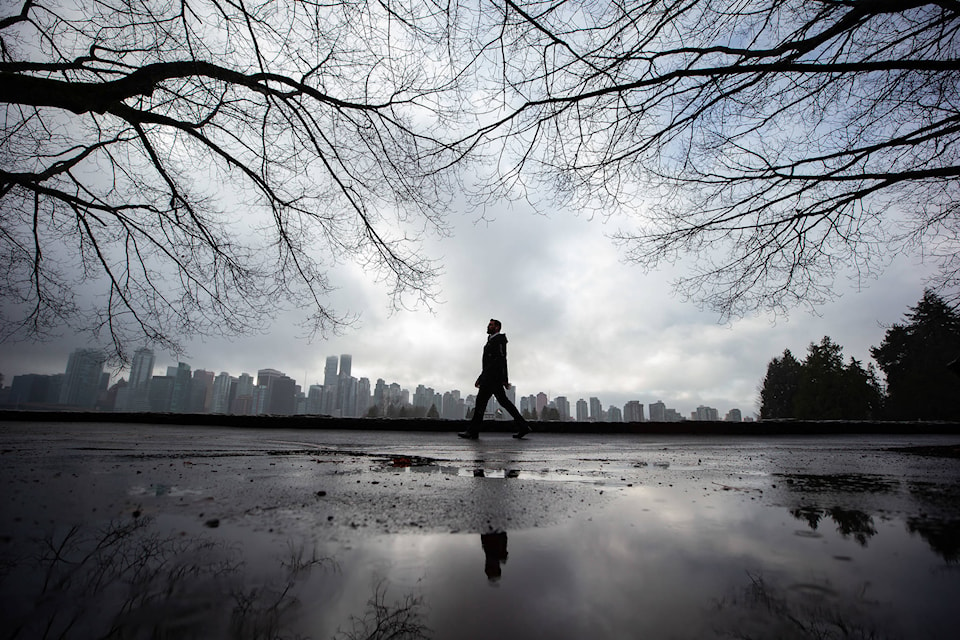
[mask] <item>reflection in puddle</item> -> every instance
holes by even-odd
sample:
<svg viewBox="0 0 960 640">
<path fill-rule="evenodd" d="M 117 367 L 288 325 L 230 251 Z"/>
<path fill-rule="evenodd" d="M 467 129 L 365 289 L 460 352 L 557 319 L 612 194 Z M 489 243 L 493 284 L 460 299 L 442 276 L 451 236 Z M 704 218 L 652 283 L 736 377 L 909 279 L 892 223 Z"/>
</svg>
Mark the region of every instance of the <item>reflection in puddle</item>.
<svg viewBox="0 0 960 640">
<path fill-rule="evenodd" d="M 866 546 L 868 540 L 877 533 L 871 516 L 859 510 L 834 507 L 825 509 L 814 507 L 805 506 L 790 511 L 795 518 L 805 521 L 816 532 L 823 517 L 829 517 L 837 526 L 837 531 L 845 538 L 852 536 L 860 545 Z"/>
<path fill-rule="evenodd" d="M 229 526 L 210 531 L 175 519 L 138 518 L 90 531 L 76 526 L 39 540 L 5 540 L 0 575 L 5 637 L 336 638 L 459 638 L 521 637 L 578 638 L 667 637 L 678 638 L 948 638 L 954 630 L 953 602 L 960 598 L 960 575 L 930 551 L 956 560 L 957 525 L 890 518 L 876 521 L 865 512 L 847 509 L 806 507 L 787 511 L 731 493 L 718 494 L 713 510 L 700 508 L 680 490 L 637 488 L 592 518 L 544 528 L 509 530 L 499 528 L 495 511 L 489 511 L 492 527 L 481 532 L 382 535 L 345 541 L 293 540 Z M 480 482 L 476 508 L 486 509 L 511 498 L 514 482 Z M 815 536 L 797 536 L 789 525 L 800 518 Z"/>
</svg>

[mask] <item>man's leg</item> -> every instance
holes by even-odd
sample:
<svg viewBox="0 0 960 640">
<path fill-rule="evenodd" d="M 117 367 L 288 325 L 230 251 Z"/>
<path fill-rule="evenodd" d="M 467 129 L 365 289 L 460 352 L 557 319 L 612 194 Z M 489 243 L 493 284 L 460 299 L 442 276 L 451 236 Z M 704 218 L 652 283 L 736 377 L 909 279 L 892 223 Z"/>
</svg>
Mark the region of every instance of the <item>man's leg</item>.
<svg viewBox="0 0 960 640">
<path fill-rule="evenodd" d="M 476 405 L 468 429 L 462 432 L 458 433 L 458 436 L 469 439 L 474 439 L 478 437 L 479 432 L 487 404 L 492 394 L 492 390 L 488 387 L 481 385 L 478 391 L 476 399 Z"/>
<path fill-rule="evenodd" d="M 519 429 L 512 437 L 520 439 L 529 434 L 532 430 L 528 423 L 507 396 L 503 387 L 498 387 L 494 392 L 498 401 L 514 419 L 519 425 Z"/>
<path fill-rule="evenodd" d="M 526 421 L 516 407 L 510 400 L 502 386 L 499 386 L 494 389 L 493 394 L 501 406 L 518 422 L 526 422 Z"/>
</svg>

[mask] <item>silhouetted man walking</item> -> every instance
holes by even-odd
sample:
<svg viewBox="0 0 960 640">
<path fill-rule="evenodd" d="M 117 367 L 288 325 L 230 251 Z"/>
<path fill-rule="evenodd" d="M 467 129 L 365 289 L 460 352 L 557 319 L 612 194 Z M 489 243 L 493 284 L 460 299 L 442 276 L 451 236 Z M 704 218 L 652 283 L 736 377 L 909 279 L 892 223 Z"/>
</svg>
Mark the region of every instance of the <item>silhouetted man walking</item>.
<svg viewBox="0 0 960 640">
<path fill-rule="evenodd" d="M 492 395 L 499 403 L 520 425 L 519 430 L 513 437 L 519 439 L 531 432 L 529 425 L 507 396 L 504 390 L 511 388 L 508 380 L 506 351 L 507 337 L 499 332 L 502 326 L 499 320 L 491 319 L 487 327 L 488 339 L 483 349 L 482 362 L 482 371 L 474 385 L 479 389 L 469 430 L 457 434 L 462 438 L 477 439 L 487 403 Z"/>
</svg>

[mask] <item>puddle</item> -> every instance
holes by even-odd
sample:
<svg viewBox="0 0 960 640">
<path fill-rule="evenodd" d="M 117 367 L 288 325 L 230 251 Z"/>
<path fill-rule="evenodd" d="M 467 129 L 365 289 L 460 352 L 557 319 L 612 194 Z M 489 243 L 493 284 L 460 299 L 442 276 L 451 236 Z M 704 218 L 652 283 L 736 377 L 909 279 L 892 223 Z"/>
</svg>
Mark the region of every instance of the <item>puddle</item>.
<svg viewBox="0 0 960 640">
<path fill-rule="evenodd" d="M 195 520 L 174 516 L 135 519 L 101 528 L 64 527 L 29 553 L 9 541 L 3 546 L 7 570 L 0 581 L 5 607 L 21 615 L 5 619 L 27 637 L 48 627 L 70 638 L 98 636 L 113 628 L 130 637 L 168 633 L 182 638 L 257 637 L 348 638 L 387 637 L 482 639 L 493 637 L 606 638 L 639 637 L 703 638 L 856 637 L 891 638 L 953 638 L 954 604 L 960 596 L 960 568 L 956 563 L 958 523 L 876 518 L 868 513 L 812 506 L 793 511 L 726 493 L 707 511 L 675 489 L 637 488 L 591 517 L 544 528 L 509 530 L 498 527 L 473 532 L 375 535 L 353 539 L 286 538 L 227 525 L 211 531 Z M 14 562 L 9 553 L 17 546 L 22 560 Z"/>
</svg>

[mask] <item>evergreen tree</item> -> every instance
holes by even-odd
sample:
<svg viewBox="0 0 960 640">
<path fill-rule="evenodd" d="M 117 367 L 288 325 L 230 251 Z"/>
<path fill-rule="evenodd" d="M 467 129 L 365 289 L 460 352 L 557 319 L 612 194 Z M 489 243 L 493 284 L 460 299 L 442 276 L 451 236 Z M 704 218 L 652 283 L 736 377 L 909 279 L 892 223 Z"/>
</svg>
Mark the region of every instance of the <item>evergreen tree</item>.
<svg viewBox="0 0 960 640">
<path fill-rule="evenodd" d="M 848 418 L 843 411 L 844 373 L 842 347 L 834 343 L 827 335 L 817 344 L 810 343 L 807 356 L 802 364 L 794 404 L 795 417 L 801 419 L 824 420 Z"/>
<path fill-rule="evenodd" d="M 439 418 L 440 416 L 435 404 L 432 404 L 426 414 L 426 418 Z"/>
<path fill-rule="evenodd" d="M 865 370 L 860 362 L 851 357 L 843 373 L 842 415 L 844 419 L 878 419 L 883 417 L 883 393 L 875 369 L 871 363 Z"/>
<path fill-rule="evenodd" d="M 760 415 L 761 419 L 789 418 L 794 417 L 794 400 L 798 385 L 801 365 L 794 357 L 788 348 L 780 358 L 775 358 L 769 363 L 767 372 L 761 391 L 761 400 Z"/>
<path fill-rule="evenodd" d="M 960 379 L 948 369 L 948 364 L 960 355 L 960 315 L 932 291 L 927 290 L 916 307 L 911 307 L 904 324 L 894 324 L 888 329 L 880 346 L 871 349 L 871 354 L 885 375 L 887 388 L 885 414 L 888 419 L 905 420 L 954 420 L 960 417 L 956 400 L 960 395 Z"/>
<path fill-rule="evenodd" d="M 560 417 L 559 410 L 554 407 L 545 407 L 543 411 L 540 419 L 543 421 L 559 421 Z"/>
</svg>

